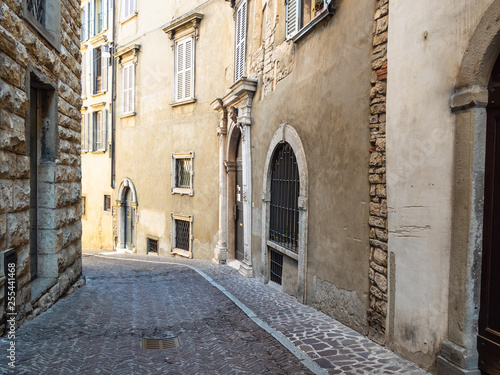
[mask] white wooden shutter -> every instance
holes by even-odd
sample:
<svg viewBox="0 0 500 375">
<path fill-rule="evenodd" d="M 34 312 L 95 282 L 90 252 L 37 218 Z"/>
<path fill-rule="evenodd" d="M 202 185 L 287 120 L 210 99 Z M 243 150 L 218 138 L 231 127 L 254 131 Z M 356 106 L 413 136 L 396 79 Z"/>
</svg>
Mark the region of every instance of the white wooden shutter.
<svg viewBox="0 0 500 375">
<path fill-rule="evenodd" d="M 185 45 L 185 80 L 184 87 L 185 91 L 184 94 L 184 98 L 192 98 L 193 96 L 193 41 L 192 37 L 186 40 Z"/>
<path fill-rule="evenodd" d="M 103 136 L 102 140 L 103 144 L 103 150 L 107 151 L 108 139 L 108 110 L 106 110 L 104 111 Z"/>
<path fill-rule="evenodd" d="M 102 30 L 106 30 L 108 27 L 108 0 L 102 0 L 101 4 L 102 10 L 101 9 L 102 15 Z"/>
<path fill-rule="evenodd" d="M 89 151 L 91 150 L 92 140 L 93 140 L 92 133 L 92 125 L 93 115 L 92 113 L 88 113 L 87 116 L 87 133 L 86 146 L 86 150 Z"/>
<path fill-rule="evenodd" d="M 101 48 L 101 84 L 102 92 L 103 92 L 107 91 L 108 87 L 108 76 L 109 54 L 109 48 L 107 44 Z"/>
<path fill-rule="evenodd" d="M 184 88 L 185 80 L 184 76 L 185 70 L 185 43 L 182 41 L 177 43 L 177 60 L 176 64 L 177 68 L 176 79 L 177 79 L 176 86 L 176 100 L 178 101 L 184 98 Z"/>
<path fill-rule="evenodd" d="M 236 37 L 235 60 L 235 82 L 239 79 L 244 75 L 245 65 L 246 42 L 247 14 L 247 1 L 245 0 L 240 5 L 237 10 L 236 31 Z"/>
<path fill-rule="evenodd" d="M 82 22 L 82 34 L 83 40 L 87 40 L 89 37 L 89 14 L 88 3 L 85 3 L 83 9 L 84 12 Z"/>
<path fill-rule="evenodd" d="M 90 3 L 89 20 L 90 18 L 89 27 L 89 38 L 93 37 L 95 34 L 95 29 L 94 25 L 95 17 L 95 0 L 91 0 Z"/>
<path fill-rule="evenodd" d="M 82 91 L 81 93 L 82 97 L 86 97 L 86 83 L 87 79 L 86 74 L 86 52 L 82 52 L 82 56 L 81 67 L 82 71 L 81 78 Z"/>
<path fill-rule="evenodd" d="M 290 38 L 297 33 L 300 27 L 301 4 L 301 0 L 287 0 L 286 9 L 286 38 Z"/>
<path fill-rule="evenodd" d="M 84 152 L 86 151 L 86 145 L 87 133 L 86 128 L 87 130 L 86 122 L 87 118 L 87 114 L 83 114 L 82 116 L 81 135 L 81 151 Z"/>
<path fill-rule="evenodd" d="M 134 113 L 135 109 L 135 65 L 134 63 L 129 66 L 129 111 Z"/>
<path fill-rule="evenodd" d="M 91 94 L 95 94 L 96 93 L 95 80 L 95 56 L 96 54 L 94 48 L 90 49 L 90 60 L 89 67 L 90 72 L 89 76 L 90 84 L 90 90 Z"/>
</svg>

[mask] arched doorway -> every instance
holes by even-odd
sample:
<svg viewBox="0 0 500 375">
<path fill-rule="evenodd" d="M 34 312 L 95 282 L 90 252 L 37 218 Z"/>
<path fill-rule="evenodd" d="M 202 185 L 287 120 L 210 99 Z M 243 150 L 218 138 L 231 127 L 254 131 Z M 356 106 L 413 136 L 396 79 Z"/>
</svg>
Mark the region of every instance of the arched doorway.
<svg viewBox="0 0 500 375">
<path fill-rule="evenodd" d="M 500 374 L 500 58 L 498 58 L 493 69 L 488 87 L 488 95 L 486 137 L 485 175 L 484 184 L 483 245 L 480 305 L 478 335 L 479 369 L 494 375 Z"/>
<path fill-rule="evenodd" d="M 128 186 L 124 190 L 124 196 L 125 198 L 123 202 L 123 208 L 124 206 L 123 213 L 124 217 L 123 219 L 125 247 L 127 249 L 133 249 L 133 233 L 134 223 L 133 216 L 132 195 L 132 191 Z"/>
<path fill-rule="evenodd" d="M 271 281 L 281 285 L 284 292 L 296 296 L 298 300 L 304 303 L 306 299 L 307 241 L 307 203 L 308 181 L 307 167 L 303 145 L 295 129 L 291 125 L 283 124 L 278 129 L 271 140 L 265 162 L 263 186 L 262 231 L 262 271 L 265 282 Z"/>
<path fill-rule="evenodd" d="M 117 216 L 117 250 L 135 251 L 137 212 L 138 203 L 136 190 L 134 185 L 130 179 L 126 178 L 121 183 L 117 193 L 116 204 L 118 209 Z"/>
</svg>

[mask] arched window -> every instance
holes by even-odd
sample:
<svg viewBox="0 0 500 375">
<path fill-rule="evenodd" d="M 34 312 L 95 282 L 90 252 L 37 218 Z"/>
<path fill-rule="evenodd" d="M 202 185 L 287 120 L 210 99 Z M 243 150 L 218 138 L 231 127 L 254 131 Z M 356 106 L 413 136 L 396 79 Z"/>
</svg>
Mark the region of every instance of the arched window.
<svg viewBox="0 0 500 375">
<path fill-rule="evenodd" d="M 275 151 L 272 162 L 271 185 L 270 217 L 269 230 L 269 240 L 278 244 L 298 254 L 299 220 L 298 198 L 300 193 L 300 185 L 299 174 L 296 157 L 292 148 L 288 143 L 284 142 L 279 144 Z"/>
</svg>

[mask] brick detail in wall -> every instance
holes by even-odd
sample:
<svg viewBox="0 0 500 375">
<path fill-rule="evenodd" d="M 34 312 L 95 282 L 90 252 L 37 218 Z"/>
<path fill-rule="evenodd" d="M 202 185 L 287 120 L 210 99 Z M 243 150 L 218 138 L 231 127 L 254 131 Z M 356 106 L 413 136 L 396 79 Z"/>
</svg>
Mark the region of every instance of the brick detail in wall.
<svg viewBox="0 0 500 375">
<path fill-rule="evenodd" d="M 370 286 L 368 319 L 369 329 L 369 337 L 378 343 L 385 344 L 386 332 L 388 289 L 387 273 L 388 255 L 387 197 L 386 192 L 386 104 L 388 20 L 389 0 L 377 0 L 373 29 L 372 77 L 371 81 L 369 126 L 370 130 L 370 152 L 369 171 L 370 193 L 369 219 L 370 237 L 370 268 L 369 272 Z"/>
</svg>

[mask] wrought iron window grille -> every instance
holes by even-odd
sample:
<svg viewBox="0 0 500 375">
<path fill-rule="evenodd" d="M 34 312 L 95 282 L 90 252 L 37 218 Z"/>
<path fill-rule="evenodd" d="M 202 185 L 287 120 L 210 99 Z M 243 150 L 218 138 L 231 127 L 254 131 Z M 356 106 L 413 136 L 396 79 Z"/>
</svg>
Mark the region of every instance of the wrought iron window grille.
<svg viewBox="0 0 500 375">
<path fill-rule="evenodd" d="M 283 263 L 283 255 L 273 250 L 270 250 L 270 280 L 280 285 L 282 285 Z"/>
<path fill-rule="evenodd" d="M 297 162 L 292 147 L 287 143 L 280 144 L 274 154 L 272 165 L 271 184 L 270 219 L 269 240 L 278 244 L 298 254 L 299 226 L 299 218 L 298 199 L 300 192 L 300 182 Z"/>
</svg>

